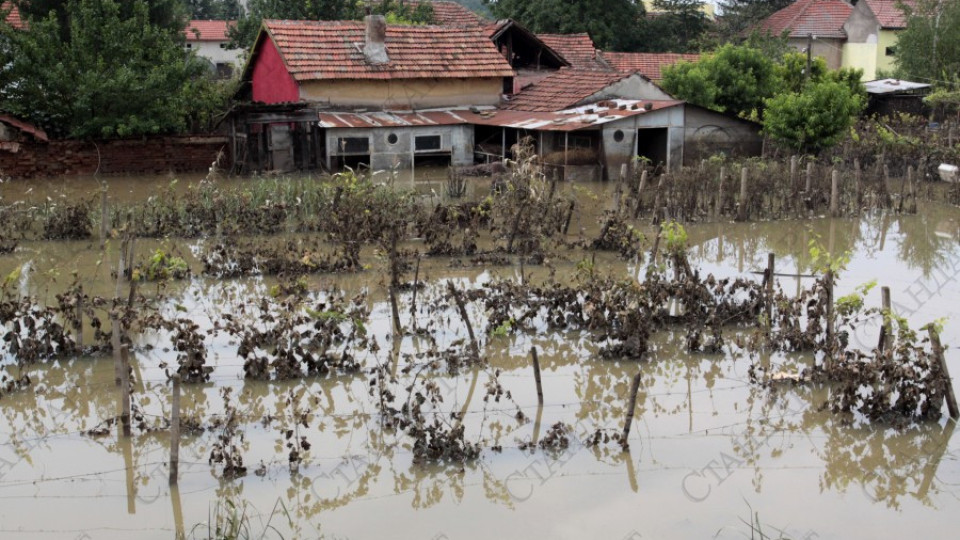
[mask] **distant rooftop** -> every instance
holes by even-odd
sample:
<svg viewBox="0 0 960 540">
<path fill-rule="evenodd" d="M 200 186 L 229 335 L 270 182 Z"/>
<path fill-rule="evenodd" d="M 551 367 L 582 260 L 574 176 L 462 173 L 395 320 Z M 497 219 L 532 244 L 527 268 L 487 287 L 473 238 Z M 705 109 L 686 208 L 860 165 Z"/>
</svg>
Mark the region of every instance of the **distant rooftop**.
<svg viewBox="0 0 960 540">
<path fill-rule="evenodd" d="M 881 79 L 864 83 L 866 90 L 869 94 L 888 94 L 908 92 L 931 88 L 930 84 L 893 79 Z"/>
<path fill-rule="evenodd" d="M 215 20 L 190 20 L 185 30 L 186 41 L 224 41 L 229 39 L 228 34 L 229 27 L 235 24 L 235 21 Z"/>
<path fill-rule="evenodd" d="M 846 34 L 843 27 L 853 10 L 853 6 L 841 0 L 799 0 L 789 6 L 774 13 L 757 25 L 756 29 L 778 36 L 786 32 L 790 37 L 797 38 L 806 37 L 812 35 L 823 38 L 845 38 Z"/>
<path fill-rule="evenodd" d="M 663 80 L 662 71 L 664 67 L 672 65 L 680 61 L 695 62 L 700 58 L 700 54 L 655 53 L 608 52 L 604 51 L 601 56 L 615 69 L 621 72 L 638 72 L 654 81 Z"/>
</svg>

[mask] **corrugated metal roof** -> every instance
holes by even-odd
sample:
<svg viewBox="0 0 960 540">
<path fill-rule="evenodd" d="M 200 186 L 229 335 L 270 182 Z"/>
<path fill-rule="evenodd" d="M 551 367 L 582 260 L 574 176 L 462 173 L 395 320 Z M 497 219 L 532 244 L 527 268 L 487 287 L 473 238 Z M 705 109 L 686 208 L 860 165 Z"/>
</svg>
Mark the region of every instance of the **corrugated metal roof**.
<svg viewBox="0 0 960 540">
<path fill-rule="evenodd" d="M 931 88 L 930 84 L 893 79 L 881 79 L 864 83 L 867 92 L 871 94 L 887 94 Z"/>
<path fill-rule="evenodd" d="M 319 112 L 319 126 L 325 128 L 362 128 L 460 125 L 469 124 L 530 130 L 567 132 L 585 129 L 594 129 L 608 123 L 681 105 L 684 101 L 672 100 L 635 100 L 611 99 L 583 106 L 555 112 L 503 110 L 488 108 L 456 109 L 442 109 L 412 112 Z"/>
</svg>

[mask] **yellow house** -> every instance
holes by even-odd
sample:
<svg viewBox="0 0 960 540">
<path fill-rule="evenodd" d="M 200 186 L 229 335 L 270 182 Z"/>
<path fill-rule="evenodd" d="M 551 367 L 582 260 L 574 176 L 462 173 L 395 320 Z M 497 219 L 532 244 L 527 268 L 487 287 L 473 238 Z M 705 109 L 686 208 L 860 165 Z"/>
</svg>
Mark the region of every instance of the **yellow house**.
<svg viewBox="0 0 960 540">
<path fill-rule="evenodd" d="M 786 35 L 791 46 L 804 51 L 810 45 L 813 54 L 824 58 L 829 68 L 849 67 L 863 70 L 863 80 L 876 80 L 879 69 L 888 72 L 895 68 L 897 35 L 906 25 L 906 18 L 898 5 L 898 0 L 798 0 L 789 6 L 773 14 L 758 25 L 755 29 L 775 35 Z M 914 0 L 904 0 L 908 5 Z"/>
<path fill-rule="evenodd" d="M 888 73 L 895 68 L 898 33 L 906 27 L 906 18 L 898 5 L 897 0 L 861 0 L 853 5 L 853 11 L 844 26 L 847 36 L 847 40 L 842 49 L 842 66 L 863 69 L 863 80 L 876 80 L 879 70 Z"/>
</svg>

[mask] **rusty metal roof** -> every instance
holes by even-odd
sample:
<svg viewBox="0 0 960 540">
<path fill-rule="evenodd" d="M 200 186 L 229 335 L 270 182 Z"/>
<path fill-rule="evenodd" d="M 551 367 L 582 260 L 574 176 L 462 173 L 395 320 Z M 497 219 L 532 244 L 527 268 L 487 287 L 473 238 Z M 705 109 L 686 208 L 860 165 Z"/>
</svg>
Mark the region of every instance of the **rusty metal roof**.
<svg viewBox="0 0 960 540">
<path fill-rule="evenodd" d="M 631 117 L 671 108 L 685 103 L 678 100 L 637 100 L 611 99 L 583 106 L 555 112 L 504 110 L 489 108 L 451 109 L 441 109 L 412 112 L 408 111 L 388 112 L 319 112 L 319 126 L 325 128 L 353 128 L 406 127 L 472 124 L 539 131 L 555 131 L 564 132 L 595 129 L 605 124 Z"/>
</svg>

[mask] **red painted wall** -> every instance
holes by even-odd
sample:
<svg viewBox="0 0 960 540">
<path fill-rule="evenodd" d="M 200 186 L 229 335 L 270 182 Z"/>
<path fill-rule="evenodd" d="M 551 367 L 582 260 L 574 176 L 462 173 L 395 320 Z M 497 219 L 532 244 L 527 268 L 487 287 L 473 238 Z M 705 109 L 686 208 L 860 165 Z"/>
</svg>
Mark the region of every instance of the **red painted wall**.
<svg viewBox="0 0 960 540">
<path fill-rule="evenodd" d="M 279 52 L 271 39 L 267 38 L 260 43 L 260 49 L 255 61 L 252 76 L 252 96 L 254 101 L 269 103 L 296 102 L 300 101 L 299 94 L 299 85 L 285 67 Z"/>
</svg>

